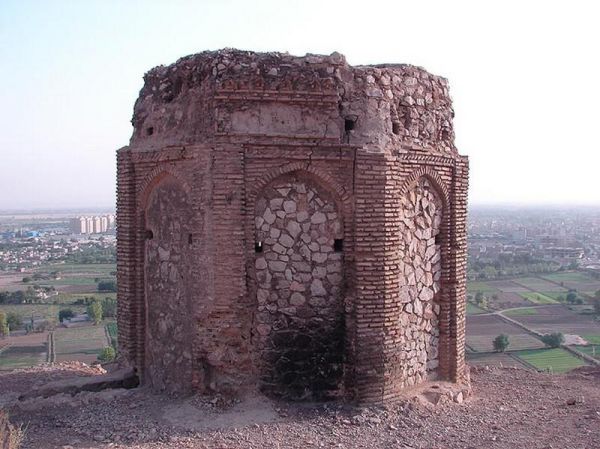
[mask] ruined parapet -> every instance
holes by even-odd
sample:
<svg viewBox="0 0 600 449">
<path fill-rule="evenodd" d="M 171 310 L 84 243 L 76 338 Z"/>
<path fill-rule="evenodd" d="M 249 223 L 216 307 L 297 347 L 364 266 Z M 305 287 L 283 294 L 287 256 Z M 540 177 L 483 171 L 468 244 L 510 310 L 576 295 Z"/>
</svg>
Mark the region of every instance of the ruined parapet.
<svg viewBox="0 0 600 449">
<path fill-rule="evenodd" d="M 118 151 L 118 231 L 119 341 L 122 358 L 139 370 L 143 381 L 160 390 L 237 392 L 257 386 L 270 393 L 295 398 L 347 397 L 363 402 L 383 402 L 395 399 L 403 389 L 433 377 L 462 382 L 464 367 L 467 160 L 456 152 L 452 122 L 453 113 L 446 80 L 409 65 L 349 66 L 342 55 L 296 57 L 285 54 L 224 50 L 187 56 L 171 66 L 155 68 L 148 73 L 134 111 L 134 132 L 129 146 Z"/>
</svg>

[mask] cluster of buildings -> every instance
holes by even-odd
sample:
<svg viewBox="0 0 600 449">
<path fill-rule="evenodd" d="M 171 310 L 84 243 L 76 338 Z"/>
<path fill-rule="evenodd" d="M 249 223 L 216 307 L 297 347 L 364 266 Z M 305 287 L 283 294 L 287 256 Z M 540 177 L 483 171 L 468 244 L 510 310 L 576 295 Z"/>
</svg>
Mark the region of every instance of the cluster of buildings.
<svg viewBox="0 0 600 449">
<path fill-rule="evenodd" d="M 114 230 L 115 226 L 115 216 L 111 214 L 105 214 L 107 215 L 93 216 L 79 216 L 70 220 L 70 230 L 75 234 L 94 234 L 105 233 Z"/>
<path fill-rule="evenodd" d="M 48 236 L 35 238 L 6 240 L 0 250 L 0 271 L 11 271 L 24 272 L 31 268 L 39 267 L 50 262 L 54 263 L 62 260 L 71 255 L 88 251 L 92 248 L 101 249 L 110 249 L 115 247 L 116 243 L 116 237 L 109 235 L 98 240 L 82 239 L 67 239 Z"/>
<path fill-rule="evenodd" d="M 480 258 L 495 259 L 504 255 L 517 256 L 529 256 L 533 259 L 551 261 L 565 265 L 575 262 L 582 267 L 590 265 L 600 264 L 600 212 L 596 209 L 555 209 L 551 210 L 535 209 L 522 209 L 517 211 L 509 209 L 473 208 L 469 215 L 469 255 L 474 261 Z"/>
<path fill-rule="evenodd" d="M 36 238 L 25 242 L 19 240 L 13 241 L 14 245 L 4 245 L 7 247 L 0 250 L 0 267 L 5 270 L 11 270 L 24 271 L 21 269 L 39 266 L 46 262 L 63 259 L 67 254 L 76 250 L 78 245 L 74 242 L 57 240 L 48 240 Z"/>
</svg>

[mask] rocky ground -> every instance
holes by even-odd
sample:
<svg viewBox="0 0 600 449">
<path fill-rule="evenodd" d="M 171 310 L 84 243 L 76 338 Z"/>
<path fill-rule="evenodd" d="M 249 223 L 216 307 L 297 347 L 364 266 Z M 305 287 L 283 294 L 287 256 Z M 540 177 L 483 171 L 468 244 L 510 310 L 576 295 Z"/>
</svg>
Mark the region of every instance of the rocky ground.
<svg viewBox="0 0 600 449">
<path fill-rule="evenodd" d="M 12 421 L 26 426 L 25 448 L 157 448 L 394 448 L 600 448 L 600 370 L 582 368 L 564 376 L 541 374 L 514 368 L 481 368 L 472 371 L 473 395 L 459 405 L 443 396 L 422 396 L 387 409 L 356 408 L 341 404 L 289 404 L 270 401 L 261 397 L 248 398 L 241 403 L 229 404 L 221 398 L 203 399 L 198 398 L 176 399 L 153 395 L 143 389 L 117 390 L 25 401 L 9 407 Z M 0 374 L 0 399 L 7 407 L 21 393 L 46 380 L 60 378 L 70 374 L 85 375 L 97 374 L 98 370 L 79 364 L 62 365 Z"/>
</svg>

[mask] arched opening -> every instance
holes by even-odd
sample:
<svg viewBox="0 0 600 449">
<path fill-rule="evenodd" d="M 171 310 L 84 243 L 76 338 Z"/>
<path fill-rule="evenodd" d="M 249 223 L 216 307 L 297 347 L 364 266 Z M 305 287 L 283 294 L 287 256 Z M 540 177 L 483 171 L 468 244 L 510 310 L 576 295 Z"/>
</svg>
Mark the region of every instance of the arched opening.
<svg viewBox="0 0 600 449">
<path fill-rule="evenodd" d="M 403 306 L 400 312 L 398 334 L 401 339 L 401 346 L 406 353 L 405 364 L 402 368 L 402 375 L 408 385 L 415 385 L 428 378 L 436 378 L 439 364 L 440 334 L 439 321 L 441 309 L 439 305 L 442 269 L 440 235 L 443 211 L 443 201 L 427 177 L 421 177 L 409 188 L 401 200 L 400 217 L 400 298 Z"/>
<path fill-rule="evenodd" d="M 254 330 L 261 363 L 262 387 L 265 392 L 292 399 L 328 399 L 342 394 L 344 368 L 344 321 L 343 290 L 344 286 L 343 253 L 343 222 L 335 198 L 307 173 L 294 172 L 279 177 L 266 186 L 257 199 L 255 206 L 255 267 L 257 307 Z"/>
<path fill-rule="evenodd" d="M 193 334 L 189 290 L 189 239 L 190 207 L 186 193 L 174 178 L 167 176 L 156 184 L 147 197 L 145 212 L 146 235 L 144 257 L 144 275 L 146 324 L 145 335 L 145 357 L 144 378 L 155 390 L 173 393 L 184 393 L 191 390 L 192 368 L 192 340 Z"/>
</svg>

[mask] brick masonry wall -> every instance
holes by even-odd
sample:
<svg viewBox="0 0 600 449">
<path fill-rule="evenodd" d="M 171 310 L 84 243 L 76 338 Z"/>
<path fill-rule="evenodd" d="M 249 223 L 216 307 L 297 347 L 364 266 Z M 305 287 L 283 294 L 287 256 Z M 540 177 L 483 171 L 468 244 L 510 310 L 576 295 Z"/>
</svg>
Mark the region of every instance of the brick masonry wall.
<svg viewBox="0 0 600 449">
<path fill-rule="evenodd" d="M 130 146 L 118 151 L 117 211 L 120 361 L 137 367 L 143 382 L 162 390 L 237 393 L 258 388 L 286 397 L 309 398 L 340 396 L 367 404 L 393 401 L 404 389 L 433 375 L 458 382 L 465 381 L 464 368 L 467 160 L 453 148 L 452 113 L 446 81 L 413 66 L 349 67 L 341 55 L 296 58 L 284 55 L 226 51 L 187 57 L 172 66 L 149 72 L 132 120 L 136 128 Z M 157 335 L 167 322 L 179 329 L 170 340 L 157 344 Z M 182 275 L 180 284 L 161 271 L 161 264 Z M 331 332 L 331 345 L 318 344 L 318 335 Z M 161 353 L 169 353 L 172 360 L 156 363 Z M 163 227 L 172 231 L 154 233 L 150 241 L 148 231 Z M 177 200 L 156 199 L 177 191 Z M 164 259 L 167 247 L 177 260 Z M 263 242 L 262 253 L 256 253 L 256 242 Z M 342 249 L 333 247 L 336 239 L 343 240 Z M 176 315 L 182 311 L 190 320 L 179 320 Z"/>
</svg>

